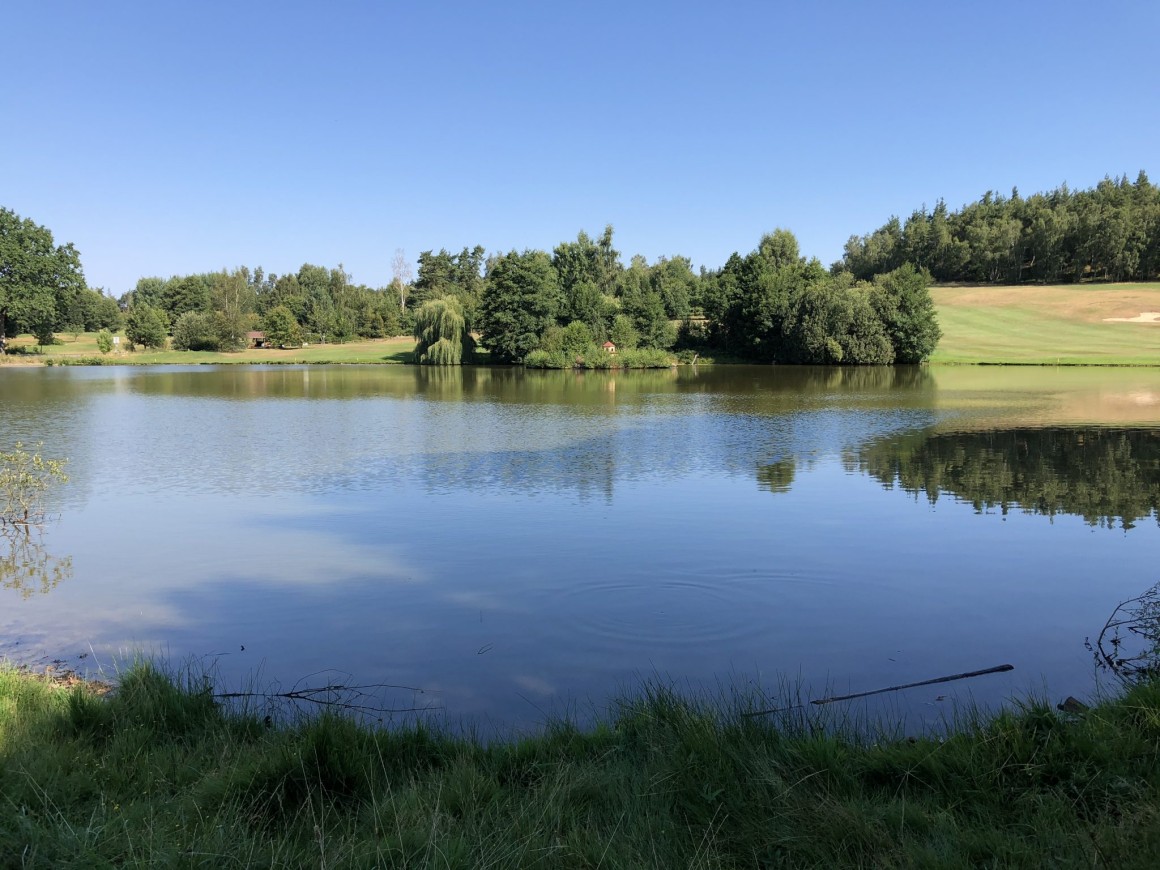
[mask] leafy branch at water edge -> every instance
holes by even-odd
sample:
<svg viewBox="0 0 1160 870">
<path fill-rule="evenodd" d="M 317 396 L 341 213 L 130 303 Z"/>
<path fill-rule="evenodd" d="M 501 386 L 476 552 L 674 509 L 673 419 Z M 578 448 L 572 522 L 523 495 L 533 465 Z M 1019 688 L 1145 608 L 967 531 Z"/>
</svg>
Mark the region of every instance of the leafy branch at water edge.
<svg viewBox="0 0 1160 870">
<path fill-rule="evenodd" d="M 0 525 L 26 525 L 43 522 L 44 516 L 44 496 L 53 483 L 66 483 L 68 479 L 64 471 L 67 459 L 46 459 L 39 452 L 40 445 L 33 451 L 26 450 L 22 442 L 16 442 L 10 450 L 0 452 Z"/>
</svg>

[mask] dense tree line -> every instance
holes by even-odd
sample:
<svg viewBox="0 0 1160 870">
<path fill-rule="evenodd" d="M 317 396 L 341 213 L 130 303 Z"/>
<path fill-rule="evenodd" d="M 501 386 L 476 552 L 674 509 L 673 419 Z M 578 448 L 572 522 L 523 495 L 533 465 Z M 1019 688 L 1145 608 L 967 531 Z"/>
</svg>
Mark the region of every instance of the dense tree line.
<svg viewBox="0 0 1160 870">
<path fill-rule="evenodd" d="M 172 332 L 174 348 L 185 350 L 234 350 L 245 346 L 249 331 L 265 331 L 271 344 L 290 346 L 306 341 L 343 343 L 356 337 L 379 338 L 397 334 L 401 331 L 398 297 L 393 288 L 376 289 L 353 283 L 343 269 L 304 264 L 297 272 L 280 276 L 245 267 L 233 270 L 164 278 L 144 277 L 120 301 L 128 313 L 127 336 L 131 342 L 158 347 L 167 332 Z M 137 319 L 148 323 L 145 332 L 133 328 Z"/>
<path fill-rule="evenodd" d="M 923 206 L 903 222 L 894 217 L 868 235 L 850 237 L 843 257 L 832 269 L 863 279 L 894 270 L 906 262 L 928 271 L 938 282 L 1043 283 L 1069 283 L 1087 280 L 1110 281 L 1151 280 L 1160 276 L 1160 189 L 1141 171 L 1133 184 L 1125 177 L 1104 179 L 1092 189 L 1072 191 L 1065 184 L 1049 192 L 1022 198 L 1016 188 L 1008 198 L 989 191 L 979 200 L 951 213 L 941 199 L 930 212 Z"/>
<path fill-rule="evenodd" d="M 742 358 L 761 361 L 813 364 L 880 364 L 921 362 L 931 354 L 940 336 L 928 287 L 928 275 L 907 263 L 867 281 L 855 279 L 850 273 L 829 274 L 817 260 L 800 257 L 796 238 L 788 230 L 778 230 L 763 237 L 757 249 L 743 257 L 735 252 L 720 271 L 703 276 L 701 291 L 705 322 L 703 330 L 687 329 L 691 341 L 699 337 L 709 348 L 716 347 Z"/>
<path fill-rule="evenodd" d="M 419 342 L 421 361 L 435 363 L 469 360 L 472 348 L 465 345 L 455 352 L 448 345 L 447 326 L 465 342 L 477 331 L 494 361 L 566 366 L 583 359 L 605 360 L 604 342 L 611 341 L 622 355 L 640 349 L 663 351 L 672 348 L 678 338 L 675 323 L 691 316 L 699 302 L 700 277 L 693 272 L 690 261 L 685 257 L 661 258 L 651 265 L 642 257 L 633 257 L 626 268 L 613 244 L 613 228 L 608 225 L 597 239 L 581 231 L 574 241 L 561 242 L 552 252 L 524 250 L 485 257 L 481 246 L 453 255 L 445 250 L 420 254 L 417 280 L 407 298 L 414 304 L 415 335 Z M 452 298 L 458 302 L 451 318 L 443 300 Z"/>
<path fill-rule="evenodd" d="M 548 251 L 524 250 L 486 256 L 483 247 L 421 252 L 415 281 L 396 255 L 396 277 L 390 286 L 378 289 L 354 283 L 343 269 L 304 264 L 297 272 L 279 276 L 248 267 L 182 276 L 141 278 L 119 301 L 129 346 L 163 347 L 169 340 L 179 350 L 233 350 L 245 347 L 248 332 L 261 330 L 275 347 L 389 336 L 411 331 L 418 341 L 417 361 L 443 365 L 471 361 L 477 335 L 494 362 L 549 366 L 668 365 L 670 351 L 713 352 L 759 362 L 873 364 L 921 362 L 931 353 L 939 336 L 926 273 L 906 264 L 863 281 L 848 273 L 829 274 L 818 261 L 801 257 L 795 237 L 785 229 L 763 236 L 756 250 L 744 256 L 735 253 L 721 270 L 696 272 L 684 256 L 661 257 L 651 264 L 639 255 L 623 263 L 609 226 L 595 239 L 584 232 Z M 46 295 L 63 301 L 44 322 L 57 327 L 72 316 L 66 302 L 87 297 L 74 248 L 52 249 L 49 235 L 47 251 L 33 260 L 75 264 L 73 271 L 61 266 L 59 287 L 45 277 Z M 31 294 L 16 294 L 20 304 L 4 303 L 0 311 L 17 328 L 33 324 Z M 97 329 L 112 324 L 84 318 L 76 321 Z M 615 346 L 616 360 L 610 360 L 606 342 Z"/>
<path fill-rule="evenodd" d="M 933 350 L 939 337 L 927 274 L 907 264 L 863 282 L 848 274 L 830 275 L 817 260 L 802 258 L 793 234 L 782 229 L 763 237 L 757 249 L 744 257 L 735 253 L 720 271 L 695 273 L 687 257 L 661 257 L 652 265 L 638 255 L 623 265 L 609 225 L 597 240 L 581 231 L 576 240 L 558 244 L 550 255 L 543 251 L 514 251 L 487 259 L 482 283 L 466 288 L 461 265 L 472 253 L 476 264 L 482 259 L 482 249 L 452 257 L 445 251 L 433 258 L 421 259 L 417 287 L 442 289 L 443 295 L 460 297 L 467 325 L 462 334 L 478 330 L 494 361 L 554 366 L 601 365 L 604 341 L 613 342 L 618 352 L 679 350 L 719 352 L 760 362 L 874 364 L 922 362 Z M 443 353 L 427 356 L 430 362 L 455 358 Z"/>
</svg>

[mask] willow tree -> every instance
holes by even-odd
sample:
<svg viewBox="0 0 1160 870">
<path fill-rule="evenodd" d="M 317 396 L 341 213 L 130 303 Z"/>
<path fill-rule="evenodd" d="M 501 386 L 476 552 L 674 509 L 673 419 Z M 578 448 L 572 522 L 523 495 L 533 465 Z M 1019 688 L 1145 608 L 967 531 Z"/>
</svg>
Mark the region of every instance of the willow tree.
<svg viewBox="0 0 1160 870">
<path fill-rule="evenodd" d="M 457 365 L 471 361 L 475 346 L 461 302 L 453 295 L 425 301 L 415 313 L 414 335 L 418 343 L 415 350 L 415 360 L 421 364 L 438 365 Z"/>
</svg>

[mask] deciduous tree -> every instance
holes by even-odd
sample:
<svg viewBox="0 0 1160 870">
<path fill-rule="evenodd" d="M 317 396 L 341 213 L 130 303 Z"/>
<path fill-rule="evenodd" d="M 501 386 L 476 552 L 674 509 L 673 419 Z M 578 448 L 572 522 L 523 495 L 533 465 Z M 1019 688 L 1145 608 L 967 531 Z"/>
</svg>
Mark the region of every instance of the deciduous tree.
<svg viewBox="0 0 1160 870">
<path fill-rule="evenodd" d="M 869 299 L 890 340 L 894 353 L 893 362 L 911 364 L 923 362 L 932 354 L 941 336 L 934 306 L 929 290 L 929 277 L 909 263 L 891 272 L 877 277 Z"/>
<path fill-rule="evenodd" d="M 411 291 L 411 283 L 413 274 L 410 262 L 407 258 L 403 249 L 399 248 L 395 250 L 392 262 L 392 272 L 393 276 L 392 285 L 398 294 L 400 312 L 405 312 L 408 297 Z"/>
<path fill-rule="evenodd" d="M 300 327 L 291 310 L 282 304 L 268 311 L 263 321 L 264 329 L 268 343 L 278 347 L 287 347 L 300 345 L 302 341 Z"/>
<path fill-rule="evenodd" d="M 497 362 L 517 362 L 539 346 L 540 336 L 556 319 L 562 307 L 563 297 L 556 272 L 548 255 L 542 251 L 525 251 L 519 254 L 514 250 L 493 262 L 480 308 L 479 325 L 484 343 Z"/>
<path fill-rule="evenodd" d="M 5 208 L 0 208 L 0 339 L 24 331 L 33 332 L 41 343 L 50 342 L 65 300 L 86 286 L 77 253 L 72 244 L 56 246 L 49 230 Z"/>
<path fill-rule="evenodd" d="M 165 316 L 162 311 L 147 304 L 139 304 L 132 307 L 128 313 L 126 320 L 126 338 L 131 345 L 140 345 L 150 348 L 163 348 L 166 342 L 167 334 L 167 324 Z"/>
</svg>

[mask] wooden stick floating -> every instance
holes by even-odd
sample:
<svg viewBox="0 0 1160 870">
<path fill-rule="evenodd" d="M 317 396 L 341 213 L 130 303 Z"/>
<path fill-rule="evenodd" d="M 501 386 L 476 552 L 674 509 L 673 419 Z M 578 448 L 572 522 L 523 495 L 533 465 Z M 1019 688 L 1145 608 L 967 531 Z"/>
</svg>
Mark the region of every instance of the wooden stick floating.
<svg viewBox="0 0 1160 870">
<path fill-rule="evenodd" d="M 822 705 L 836 702 L 861 698 L 894 691 L 954 681 L 958 680 L 1014 670 L 1014 666 L 1010 664 L 1004 664 L 995 667 L 945 676 L 927 680 L 863 692 L 812 700 L 808 703 L 815 705 Z M 745 716 L 757 716 L 780 712 L 789 709 L 796 709 L 802 705 L 796 707 L 771 709 L 746 713 Z"/>
<path fill-rule="evenodd" d="M 935 684 L 948 682 L 990 674 L 1010 671 L 1014 669 L 1013 665 L 1005 664 L 995 667 L 936 678 L 918 682 L 900 685 L 864 692 L 813 700 L 809 703 L 816 705 L 821 705 L 835 702 L 860 698 L 888 692 Z"/>
</svg>

